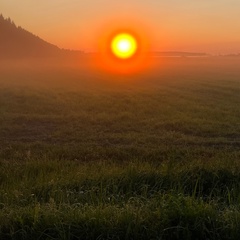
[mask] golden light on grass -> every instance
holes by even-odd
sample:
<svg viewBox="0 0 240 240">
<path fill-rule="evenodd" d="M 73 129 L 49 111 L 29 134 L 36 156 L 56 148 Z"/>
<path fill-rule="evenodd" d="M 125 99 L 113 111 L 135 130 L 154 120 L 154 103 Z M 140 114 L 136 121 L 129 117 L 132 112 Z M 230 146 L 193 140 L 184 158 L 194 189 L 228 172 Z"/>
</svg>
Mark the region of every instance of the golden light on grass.
<svg viewBox="0 0 240 240">
<path fill-rule="evenodd" d="M 120 33 L 114 37 L 111 43 L 111 50 L 113 54 L 117 57 L 121 59 L 128 59 L 132 57 L 137 52 L 138 46 L 137 40 L 131 35 L 127 33 Z"/>
</svg>

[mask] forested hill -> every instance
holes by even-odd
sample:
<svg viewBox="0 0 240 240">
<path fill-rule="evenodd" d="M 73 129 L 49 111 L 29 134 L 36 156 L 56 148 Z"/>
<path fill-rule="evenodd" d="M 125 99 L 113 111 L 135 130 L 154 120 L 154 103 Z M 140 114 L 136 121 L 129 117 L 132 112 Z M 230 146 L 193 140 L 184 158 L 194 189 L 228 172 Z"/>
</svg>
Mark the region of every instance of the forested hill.
<svg viewBox="0 0 240 240">
<path fill-rule="evenodd" d="M 70 55 L 78 53 L 78 54 L 82 52 L 78 51 L 73 51 L 63 50 L 54 45 L 47 42 L 43 40 L 37 36 L 27 31 L 21 27 L 15 25 L 15 23 L 9 18 L 5 19 L 1 14 L 0 17 L 0 58 L 29 58 L 54 57 Z"/>
</svg>

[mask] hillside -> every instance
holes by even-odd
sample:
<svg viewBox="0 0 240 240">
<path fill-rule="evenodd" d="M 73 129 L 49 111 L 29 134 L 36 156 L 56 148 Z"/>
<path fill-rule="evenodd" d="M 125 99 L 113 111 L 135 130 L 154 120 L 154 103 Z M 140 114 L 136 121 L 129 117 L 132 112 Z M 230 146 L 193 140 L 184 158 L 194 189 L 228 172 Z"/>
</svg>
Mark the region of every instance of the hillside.
<svg viewBox="0 0 240 240">
<path fill-rule="evenodd" d="M 15 25 L 15 23 L 9 18 L 5 19 L 1 14 L 0 17 L 0 59 L 5 59 L 20 58 L 18 59 L 27 58 L 33 58 L 50 57 L 69 56 L 69 55 L 73 56 L 82 52 L 79 51 L 73 51 L 63 50 L 54 45 L 47 42 L 43 40 L 37 36 L 29 32 L 21 27 Z"/>
<path fill-rule="evenodd" d="M 173 51 L 168 51 L 166 52 L 154 52 L 153 51 L 152 56 L 157 57 L 207 57 L 210 55 L 206 53 L 194 52 L 189 52 Z"/>
</svg>

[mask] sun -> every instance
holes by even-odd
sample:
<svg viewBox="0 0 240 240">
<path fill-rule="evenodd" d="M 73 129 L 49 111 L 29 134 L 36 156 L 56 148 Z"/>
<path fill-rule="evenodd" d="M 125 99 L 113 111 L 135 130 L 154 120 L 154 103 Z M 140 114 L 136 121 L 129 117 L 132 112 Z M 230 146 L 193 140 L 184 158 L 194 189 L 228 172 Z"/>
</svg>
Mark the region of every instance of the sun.
<svg viewBox="0 0 240 240">
<path fill-rule="evenodd" d="M 138 48 L 138 44 L 136 39 L 133 35 L 126 33 L 122 33 L 118 34 L 112 39 L 111 44 L 111 50 L 114 55 L 118 58 L 123 59 L 128 59 L 132 57 L 136 54 Z"/>
</svg>

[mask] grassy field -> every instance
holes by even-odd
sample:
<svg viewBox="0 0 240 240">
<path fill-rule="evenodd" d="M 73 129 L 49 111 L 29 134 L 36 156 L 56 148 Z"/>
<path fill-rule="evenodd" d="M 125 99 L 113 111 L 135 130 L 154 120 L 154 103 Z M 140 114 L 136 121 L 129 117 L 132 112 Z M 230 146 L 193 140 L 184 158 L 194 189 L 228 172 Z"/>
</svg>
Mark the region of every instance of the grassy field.
<svg viewBox="0 0 240 240">
<path fill-rule="evenodd" d="M 204 239 L 240 239 L 240 83 L 239 58 L 231 59 L 195 59 L 158 59 L 152 69 L 144 73 L 133 75 L 115 75 L 84 67 L 61 68 L 55 67 L 32 68 L 16 65 L 11 69 L 2 64 L 0 68 L 0 239 L 32 240 L 53 239 L 73 240 L 82 239 Z"/>
</svg>

